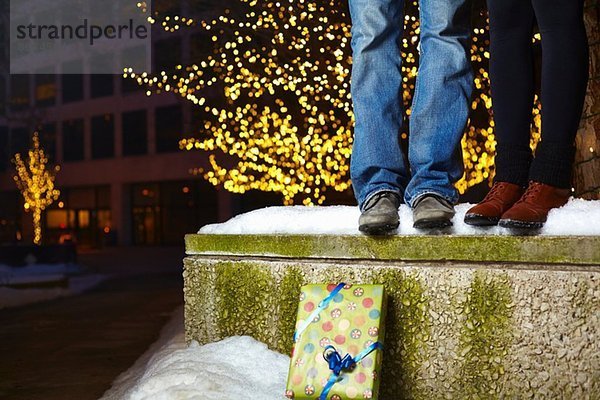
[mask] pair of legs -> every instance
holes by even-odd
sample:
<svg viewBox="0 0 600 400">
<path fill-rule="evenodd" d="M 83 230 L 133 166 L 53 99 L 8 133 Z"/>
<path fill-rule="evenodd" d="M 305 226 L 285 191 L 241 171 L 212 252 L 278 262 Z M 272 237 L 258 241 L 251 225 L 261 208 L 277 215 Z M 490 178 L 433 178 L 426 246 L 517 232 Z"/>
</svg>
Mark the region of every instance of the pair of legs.
<svg viewBox="0 0 600 400">
<path fill-rule="evenodd" d="M 351 177 L 356 198 L 362 211 L 372 198 L 383 192 L 391 192 L 411 206 L 425 195 L 433 194 L 453 205 L 458 201 L 458 194 L 453 185 L 463 175 L 463 169 L 460 142 L 469 112 L 469 101 L 472 90 L 472 71 L 467 55 L 470 32 L 470 5 L 467 0 L 420 0 L 421 39 L 420 44 L 420 63 L 410 119 L 410 131 L 408 163 L 402 152 L 399 141 L 402 124 L 401 40 L 404 20 L 404 0 L 349 0 L 352 25 L 353 64 L 352 69 L 352 96 L 356 123 L 351 168 Z"/>
<path fill-rule="evenodd" d="M 588 77 L 588 48 L 583 16 L 583 0 L 488 0 L 490 21 L 491 53 L 490 65 L 493 107 L 496 130 L 497 147 L 495 184 L 485 200 L 467 212 L 465 222 L 475 225 L 499 225 L 510 228 L 542 228 L 550 209 L 565 205 L 570 194 L 572 166 L 575 150 L 574 141 L 582 111 Z M 535 19 L 540 29 L 542 48 L 541 94 L 542 114 L 542 136 L 534 157 L 529 146 L 534 88 L 532 37 Z"/>
<path fill-rule="evenodd" d="M 531 180 L 561 188 L 570 188 L 572 165 L 575 151 L 574 141 L 582 111 L 588 77 L 588 48 L 583 16 L 583 0 L 488 0 L 490 23 L 491 50 L 490 71 L 491 75 L 493 108 L 497 139 L 496 180 L 524 186 Z M 534 82 L 532 38 L 535 19 L 538 24 L 542 40 L 541 102 L 542 106 L 542 140 L 539 144 L 534 159 L 529 145 L 534 93 Z"/>
</svg>

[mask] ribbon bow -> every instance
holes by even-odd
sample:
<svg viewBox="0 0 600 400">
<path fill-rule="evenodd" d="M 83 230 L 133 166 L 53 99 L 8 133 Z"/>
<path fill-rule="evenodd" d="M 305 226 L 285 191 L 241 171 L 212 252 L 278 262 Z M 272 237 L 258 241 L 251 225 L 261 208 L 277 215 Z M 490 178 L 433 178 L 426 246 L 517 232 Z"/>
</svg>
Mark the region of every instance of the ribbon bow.
<svg viewBox="0 0 600 400">
<path fill-rule="evenodd" d="M 353 357 L 349 354 L 347 354 L 342 358 L 338 351 L 331 344 L 325 347 L 323 355 L 324 359 L 328 362 L 329 368 L 336 376 L 340 374 L 343 370 L 350 370 L 357 364 Z"/>
<path fill-rule="evenodd" d="M 376 349 L 382 349 L 383 345 L 379 342 L 375 342 L 365 349 L 354 358 L 348 354 L 347 354 L 342 358 L 338 351 L 331 345 L 326 346 L 323 353 L 323 357 L 328 363 L 332 373 L 321 394 L 318 399 L 321 400 L 326 400 L 327 396 L 331 390 L 334 384 L 338 382 L 340 378 L 340 374 L 345 370 L 349 370 L 354 369 L 355 365 Z"/>
</svg>

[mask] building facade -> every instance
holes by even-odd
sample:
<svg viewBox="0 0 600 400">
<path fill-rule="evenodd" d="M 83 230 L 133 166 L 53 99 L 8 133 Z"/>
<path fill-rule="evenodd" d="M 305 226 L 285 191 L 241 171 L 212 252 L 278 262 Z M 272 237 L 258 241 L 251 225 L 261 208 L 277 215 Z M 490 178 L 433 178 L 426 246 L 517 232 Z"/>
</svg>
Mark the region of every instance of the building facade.
<svg viewBox="0 0 600 400">
<path fill-rule="evenodd" d="M 60 197 L 45 213 L 43 219 L 44 241 L 50 243 L 73 239 L 82 245 L 97 246 L 108 244 L 181 244 L 185 233 L 194 232 L 202 225 L 227 219 L 235 213 L 263 205 L 280 203 L 279 197 L 259 194 L 241 197 L 215 188 L 190 172 L 194 168 L 208 166 L 206 153 L 179 150 L 179 139 L 195 134 L 199 124 L 194 122 L 191 104 L 170 93 L 147 96 L 145 88 L 130 79 L 112 75 L 58 75 L 55 71 L 41 70 L 34 75 L 10 75 L 8 71 L 8 1 L 2 1 L 0 49 L 2 60 L 0 85 L 0 243 L 30 239 L 32 235 L 31 216 L 23 210 L 22 200 L 13 180 L 14 170 L 11 160 L 16 153 L 27 153 L 32 132 L 37 131 L 51 162 L 60 166 L 55 185 L 62 191 Z M 178 64 L 186 64 L 212 50 L 209 36 L 204 32 L 183 29 L 175 33 L 153 32 L 153 69 L 160 71 Z M 207 9 L 191 9 L 189 4 L 169 2 L 165 12 L 207 14 Z"/>
</svg>

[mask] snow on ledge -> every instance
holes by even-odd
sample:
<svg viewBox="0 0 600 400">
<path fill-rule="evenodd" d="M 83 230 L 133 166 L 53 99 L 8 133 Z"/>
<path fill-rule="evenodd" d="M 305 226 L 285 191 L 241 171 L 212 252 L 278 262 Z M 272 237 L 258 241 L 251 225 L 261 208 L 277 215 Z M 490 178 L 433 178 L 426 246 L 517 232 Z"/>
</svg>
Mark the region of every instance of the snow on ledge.
<svg viewBox="0 0 600 400">
<path fill-rule="evenodd" d="M 320 234 L 361 235 L 357 228 L 360 213 L 357 207 L 347 206 L 308 207 L 304 206 L 280 206 L 260 209 L 239 215 L 224 223 L 207 225 L 201 228 L 198 233 L 203 234 L 305 234 L 316 235 Z M 572 198 L 566 206 L 551 211 L 548 220 L 540 234 L 551 236 L 560 235 L 585 236 L 600 235 L 600 201 L 590 201 Z M 469 204 L 460 204 L 456 206 L 457 213 L 453 220 L 454 225 L 450 233 L 457 235 L 511 235 L 510 231 L 499 227 L 483 228 L 478 228 L 467 225 L 463 222 L 464 214 L 473 205 Z M 412 212 L 408 206 L 402 204 L 399 210 L 400 222 L 398 234 L 403 235 L 417 235 L 425 233 L 412 228 Z"/>
</svg>

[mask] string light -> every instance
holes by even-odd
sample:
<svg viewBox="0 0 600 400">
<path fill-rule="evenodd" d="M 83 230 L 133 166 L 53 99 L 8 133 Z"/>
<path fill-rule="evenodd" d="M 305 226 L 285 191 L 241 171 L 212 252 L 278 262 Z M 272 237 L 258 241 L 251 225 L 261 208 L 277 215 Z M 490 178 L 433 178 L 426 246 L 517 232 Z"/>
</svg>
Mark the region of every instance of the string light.
<svg viewBox="0 0 600 400">
<path fill-rule="evenodd" d="M 236 16 L 229 10 L 214 20 L 197 22 L 180 16 L 150 17 L 151 22 L 171 32 L 187 26 L 203 28 L 214 47 L 212 53 L 196 63 L 186 66 L 177 65 L 168 71 L 161 71 L 156 75 L 125 69 L 124 75 L 147 87 L 147 95 L 171 91 L 196 105 L 204 121 L 203 132 L 180 141 L 180 149 L 205 151 L 209 153 L 210 170 L 196 168 L 191 172 L 201 175 L 214 185 L 221 185 L 231 192 L 242 193 L 254 189 L 282 193 L 286 205 L 300 200 L 305 204 L 324 203 L 327 190 L 345 191 L 350 187 L 349 168 L 354 120 L 350 91 L 351 49 L 351 30 L 350 19 L 342 2 L 338 0 L 319 2 L 308 0 L 293 0 L 259 3 L 255 0 L 239 0 L 248 9 Z M 491 183 L 494 173 L 494 155 L 496 146 L 488 70 L 489 56 L 489 24 L 486 15 L 482 13 L 473 31 L 470 55 L 475 75 L 471 116 L 462 143 L 465 174 L 456 186 L 460 193 L 485 180 Z M 404 35 L 401 43 L 403 84 L 403 99 L 406 113 L 402 140 L 408 140 L 408 121 L 418 68 L 418 47 L 420 30 L 417 0 L 407 4 L 404 22 Z M 540 105 L 536 96 L 533 112 L 531 147 L 535 148 L 540 136 Z M 531 38 L 539 46 L 539 36 Z M 214 95 L 216 87 L 221 95 Z"/>
<path fill-rule="evenodd" d="M 42 212 L 59 197 L 60 191 L 54 187 L 55 175 L 59 170 L 59 165 L 50 170 L 48 165 L 48 160 L 43 149 L 40 144 L 37 132 L 34 132 L 32 140 L 32 147 L 28 152 L 28 160 L 24 161 L 20 153 L 15 154 L 13 161 L 15 165 L 16 173 L 13 178 L 24 199 L 24 211 L 33 213 L 34 239 L 34 244 L 41 244 L 42 237 L 41 220 Z"/>
</svg>

